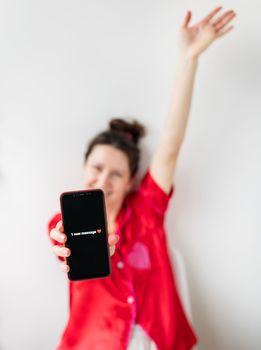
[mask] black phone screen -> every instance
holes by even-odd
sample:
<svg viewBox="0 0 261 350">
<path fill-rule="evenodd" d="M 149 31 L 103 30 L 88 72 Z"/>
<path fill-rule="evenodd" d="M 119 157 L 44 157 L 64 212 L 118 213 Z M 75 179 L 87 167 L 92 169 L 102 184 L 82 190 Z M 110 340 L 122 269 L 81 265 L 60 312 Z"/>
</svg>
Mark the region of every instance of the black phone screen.
<svg viewBox="0 0 261 350">
<path fill-rule="evenodd" d="M 71 255 L 67 258 L 67 263 L 70 267 L 68 274 L 68 278 L 75 281 L 85 279 L 103 277 L 109 276 L 111 272 L 110 265 L 110 259 L 107 235 L 108 237 L 104 195 L 102 190 L 87 190 L 62 193 L 60 197 L 61 208 L 64 231 L 67 236 L 67 240 L 65 244 L 71 251 Z"/>
</svg>

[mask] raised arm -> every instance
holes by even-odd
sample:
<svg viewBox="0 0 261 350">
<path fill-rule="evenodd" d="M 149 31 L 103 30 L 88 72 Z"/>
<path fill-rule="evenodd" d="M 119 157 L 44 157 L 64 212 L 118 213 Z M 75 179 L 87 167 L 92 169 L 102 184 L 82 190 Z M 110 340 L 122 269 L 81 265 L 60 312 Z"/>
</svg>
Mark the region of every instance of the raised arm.
<svg viewBox="0 0 261 350">
<path fill-rule="evenodd" d="M 221 15 L 217 16 L 222 7 L 217 7 L 198 23 L 192 26 L 189 26 L 191 18 L 191 11 L 187 12 L 180 30 L 179 51 L 179 56 L 177 65 L 176 74 L 170 106 L 163 127 L 158 146 L 152 158 L 150 166 L 150 171 L 152 176 L 155 180 L 166 193 L 170 191 L 176 166 L 179 151 L 184 139 L 188 120 L 192 97 L 194 83 L 199 56 L 218 38 L 228 33 L 233 27 L 228 25 L 236 15 L 234 11 L 228 11 Z"/>
</svg>

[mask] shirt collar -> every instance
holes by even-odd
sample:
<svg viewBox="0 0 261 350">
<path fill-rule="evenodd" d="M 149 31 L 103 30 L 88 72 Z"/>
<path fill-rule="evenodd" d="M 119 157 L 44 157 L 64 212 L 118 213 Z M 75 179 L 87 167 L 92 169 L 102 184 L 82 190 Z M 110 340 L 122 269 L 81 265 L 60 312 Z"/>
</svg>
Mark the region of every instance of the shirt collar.
<svg viewBox="0 0 261 350">
<path fill-rule="evenodd" d="M 129 204 L 129 197 L 127 194 L 127 196 L 124 200 L 123 204 L 116 218 L 116 233 L 121 237 L 122 230 L 125 225 L 129 219 L 131 215 L 131 208 Z"/>
</svg>

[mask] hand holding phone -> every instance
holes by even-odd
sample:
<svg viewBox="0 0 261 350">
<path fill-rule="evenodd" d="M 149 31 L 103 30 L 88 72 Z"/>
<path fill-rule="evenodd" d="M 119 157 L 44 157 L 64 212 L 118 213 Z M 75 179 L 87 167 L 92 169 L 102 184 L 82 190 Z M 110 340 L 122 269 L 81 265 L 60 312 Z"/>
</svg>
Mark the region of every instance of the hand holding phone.
<svg viewBox="0 0 261 350">
<path fill-rule="evenodd" d="M 59 221 L 56 225 L 56 227 L 50 231 L 50 237 L 59 244 L 53 246 L 52 248 L 54 253 L 58 258 L 60 258 L 64 259 L 64 260 L 60 266 L 62 271 L 66 273 L 68 272 L 70 268 L 66 261 L 65 258 L 71 254 L 71 253 L 70 249 L 65 247 L 65 243 L 67 238 L 64 232 L 63 222 Z M 108 237 L 108 241 L 110 252 L 110 256 L 114 255 L 115 250 L 115 246 L 119 239 L 118 235 L 114 233 L 109 233 Z M 66 250 L 63 249 L 65 248 Z"/>
<path fill-rule="evenodd" d="M 58 256 L 66 258 L 66 262 L 62 264 L 63 271 L 68 272 L 68 278 L 74 281 L 91 278 L 105 277 L 110 275 L 110 263 L 109 256 L 113 254 L 114 250 L 114 246 L 118 240 L 118 236 L 113 234 L 108 235 L 104 196 L 102 190 L 95 190 L 66 192 L 62 193 L 60 197 L 62 216 L 63 220 L 58 223 L 55 229 L 51 230 L 51 237 L 61 244 L 53 247 L 54 252 Z M 108 247 L 109 242 L 110 248 Z"/>
</svg>

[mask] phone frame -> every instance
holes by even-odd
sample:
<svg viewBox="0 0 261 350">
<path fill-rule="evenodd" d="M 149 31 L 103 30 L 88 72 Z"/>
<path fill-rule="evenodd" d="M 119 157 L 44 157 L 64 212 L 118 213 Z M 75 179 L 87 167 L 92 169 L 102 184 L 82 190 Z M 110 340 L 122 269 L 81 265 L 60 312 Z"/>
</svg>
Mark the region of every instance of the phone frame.
<svg viewBox="0 0 261 350">
<path fill-rule="evenodd" d="M 90 280 L 93 279 L 101 278 L 105 278 L 111 275 L 112 270 L 111 269 L 110 253 L 110 249 L 108 241 L 108 235 L 109 235 L 108 231 L 107 216 L 105 200 L 105 196 L 103 190 L 98 188 L 94 189 L 82 190 L 76 190 L 66 191 L 61 193 L 59 198 L 60 200 L 60 206 L 63 225 L 64 225 L 63 212 L 63 207 L 62 203 L 63 197 L 67 196 L 67 195 L 71 196 L 72 195 L 77 197 L 78 196 L 82 196 L 87 195 L 94 192 L 100 192 L 102 195 L 103 206 L 104 212 L 104 218 L 105 230 L 107 246 L 108 260 L 108 266 L 109 270 L 108 274 L 100 276 L 96 276 L 92 277 L 77 279 L 72 278 L 71 274 L 70 273 L 70 269 L 67 273 L 68 279 L 72 281 Z M 67 239 L 64 245 L 64 246 L 70 249 L 71 249 L 70 244 L 68 247 L 67 243 Z M 68 257 L 65 257 L 66 263 L 70 266 L 68 263 Z M 68 240 L 68 235 L 64 230 L 64 232 Z"/>
</svg>

